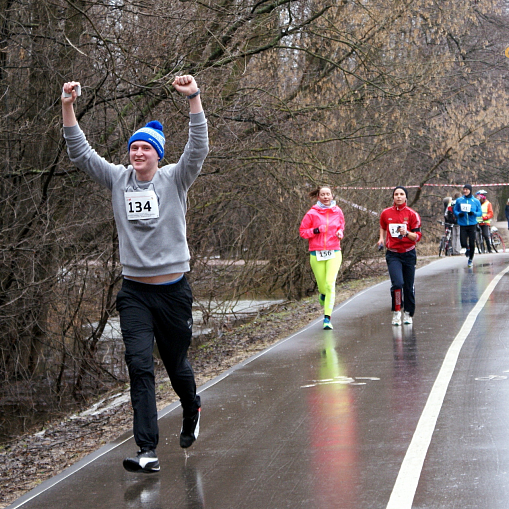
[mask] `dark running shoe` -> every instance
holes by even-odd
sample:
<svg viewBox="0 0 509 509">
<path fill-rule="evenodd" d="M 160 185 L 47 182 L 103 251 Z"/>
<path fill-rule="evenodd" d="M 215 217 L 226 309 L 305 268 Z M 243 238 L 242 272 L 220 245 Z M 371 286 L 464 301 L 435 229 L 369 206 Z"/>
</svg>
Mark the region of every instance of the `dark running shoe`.
<svg viewBox="0 0 509 509">
<path fill-rule="evenodd" d="M 135 458 L 128 458 L 124 459 L 123 464 L 126 471 L 133 472 L 152 473 L 160 471 L 160 466 L 158 460 L 155 450 L 140 450 Z"/>
<path fill-rule="evenodd" d="M 323 294 L 319 294 L 319 301 L 322 306 L 324 306 L 325 302 L 325 300 L 326 296 Z"/>
<path fill-rule="evenodd" d="M 185 448 L 190 447 L 198 437 L 199 433 L 199 427 L 201 408 L 198 408 L 198 411 L 191 417 L 184 417 L 180 437 L 180 447 Z"/>
</svg>

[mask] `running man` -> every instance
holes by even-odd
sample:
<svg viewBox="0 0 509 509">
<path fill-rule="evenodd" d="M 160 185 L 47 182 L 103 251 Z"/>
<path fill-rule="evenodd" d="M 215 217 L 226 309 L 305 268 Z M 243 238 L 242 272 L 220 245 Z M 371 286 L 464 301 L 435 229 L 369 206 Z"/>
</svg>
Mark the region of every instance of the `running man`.
<svg viewBox="0 0 509 509">
<path fill-rule="evenodd" d="M 461 247 L 465 249 L 465 255 L 468 260 L 468 267 L 472 267 L 475 248 L 475 242 L 477 223 L 477 217 L 481 217 L 482 213 L 481 204 L 479 200 L 472 195 L 472 186 L 469 184 L 465 184 L 462 189 L 463 195 L 457 199 L 453 211 L 458 220 L 460 227 L 460 239 Z"/>
<path fill-rule="evenodd" d="M 176 76 L 173 87 L 188 98 L 190 113 L 189 140 L 179 161 L 175 164 L 159 165 L 164 156 L 165 138 L 162 125 L 154 120 L 135 132 L 129 140 L 127 147 L 130 163 L 127 167 L 106 161 L 91 148 L 77 122 L 74 109 L 79 83 L 73 81 L 64 84 L 62 98 L 64 136 L 71 161 L 94 180 L 110 190 L 119 241 L 120 261 L 123 267 L 123 285 L 117 296 L 117 304 L 131 385 L 131 400 L 134 412 L 133 425 L 134 437 L 139 450 L 135 457 L 125 459 L 123 463 L 125 469 L 131 472 L 158 472 L 160 468 L 156 452 L 159 438 L 155 389 L 153 350 L 155 338 L 163 362 L 183 408 L 183 423 L 180 436 L 180 446 L 184 448 L 191 446 L 198 436 L 201 402 L 196 390 L 194 375 L 186 354 L 192 338 L 192 293 L 184 273 L 190 271 L 185 219 L 187 191 L 198 175 L 208 151 L 207 123 L 200 100 L 200 91 L 192 75 Z"/>
</svg>

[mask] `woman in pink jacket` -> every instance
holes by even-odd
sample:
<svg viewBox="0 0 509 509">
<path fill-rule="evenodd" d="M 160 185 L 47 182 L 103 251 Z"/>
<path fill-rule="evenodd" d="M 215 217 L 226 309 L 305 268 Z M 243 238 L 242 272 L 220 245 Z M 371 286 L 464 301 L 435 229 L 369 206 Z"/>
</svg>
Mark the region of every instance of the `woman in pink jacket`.
<svg viewBox="0 0 509 509">
<path fill-rule="evenodd" d="M 333 329 L 330 318 L 334 305 L 336 280 L 342 261 L 340 241 L 343 237 L 345 222 L 343 212 L 335 203 L 330 186 L 321 186 L 308 194 L 313 199 L 318 199 L 317 203 L 305 214 L 300 226 L 300 236 L 309 241 L 310 264 L 317 282 L 319 293 L 319 301 L 324 307 L 324 314 L 323 329 Z"/>
</svg>

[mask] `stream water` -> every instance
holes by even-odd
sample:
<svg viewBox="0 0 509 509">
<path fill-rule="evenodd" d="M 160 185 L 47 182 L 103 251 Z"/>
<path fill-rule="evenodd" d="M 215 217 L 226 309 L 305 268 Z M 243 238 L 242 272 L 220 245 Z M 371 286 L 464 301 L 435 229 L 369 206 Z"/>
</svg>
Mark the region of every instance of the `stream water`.
<svg viewBox="0 0 509 509">
<path fill-rule="evenodd" d="M 56 416 L 47 398 L 40 396 L 52 392 L 52 380 L 46 379 L 46 386 L 42 388 L 35 388 L 33 384 L 21 382 L 13 387 L 17 395 L 5 395 L 0 400 L 0 445 L 9 441 L 12 437 L 31 429 L 35 429 Z M 206 334 L 218 329 L 223 324 L 234 325 L 256 315 L 262 310 L 283 301 L 282 299 L 276 300 L 261 300 L 254 299 L 231 302 L 196 302 L 193 308 L 193 337 Z M 112 317 L 108 322 L 101 337 L 95 357 L 97 363 L 119 378 L 127 378 L 127 370 L 125 364 L 123 352 L 123 345 L 118 317 Z M 91 324 L 93 328 L 97 324 Z"/>
<path fill-rule="evenodd" d="M 209 333 L 220 323 L 225 323 L 234 324 L 235 322 L 242 321 L 275 304 L 284 302 L 283 298 L 276 300 L 242 300 L 234 302 L 208 303 L 198 303 L 193 309 L 193 336 L 196 336 Z M 119 317 L 112 317 L 108 322 L 103 334 L 103 340 L 121 339 L 121 334 L 119 321 Z M 208 315 L 208 320 L 204 321 L 204 314 Z M 205 313 L 202 309 L 206 309 Z"/>
</svg>

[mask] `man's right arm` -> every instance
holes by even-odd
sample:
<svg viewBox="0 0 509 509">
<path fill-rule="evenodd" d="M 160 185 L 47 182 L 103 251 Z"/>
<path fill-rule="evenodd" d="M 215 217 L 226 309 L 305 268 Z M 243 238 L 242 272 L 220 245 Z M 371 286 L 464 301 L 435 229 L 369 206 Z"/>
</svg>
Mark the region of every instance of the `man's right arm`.
<svg viewBox="0 0 509 509">
<path fill-rule="evenodd" d="M 385 220 L 385 216 L 384 211 L 380 214 L 379 229 L 379 239 L 377 243 L 379 249 L 383 248 L 386 242 L 387 230 L 386 231 L 387 225 Z"/>
<path fill-rule="evenodd" d="M 461 217 L 465 214 L 461 212 L 461 210 L 460 199 L 457 199 L 453 210 L 453 214 L 458 217 Z"/>
<path fill-rule="evenodd" d="M 72 81 L 64 84 L 61 100 L 62 104 L 62 113 L 64 132 L 64 136 L 67 146 L 67 151 L 70 159 L 79 169 L 85 172 L 97 182 L 111 190 L 113 179 L 113 173 L 117 170 L 125 170 L 124 166 L 117 166 L 107 161 L 96 153 L 90 146 L 78 124 L 74 110 L 74 104 L 77 98 L 76 88 L 80 83 Z M 68 97 L 64 97 L 64 92 L 71 95 Z"/>
<path fill-rule="evenodd" d="M 73 82 L 68 82 L 63 85 L 63 91 L 61 99 L 62 105 L 62 109 L 63 127 L 71 127 L 77 124 L 77 121 L 74 110 L 74 102 L 76 101 L 77 95 L 76 89 L 80 83 L 72 81 Z M 72 95 L 69 97 L 64 97 L 64 92 Z"/>
</svg>

